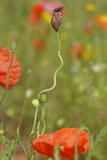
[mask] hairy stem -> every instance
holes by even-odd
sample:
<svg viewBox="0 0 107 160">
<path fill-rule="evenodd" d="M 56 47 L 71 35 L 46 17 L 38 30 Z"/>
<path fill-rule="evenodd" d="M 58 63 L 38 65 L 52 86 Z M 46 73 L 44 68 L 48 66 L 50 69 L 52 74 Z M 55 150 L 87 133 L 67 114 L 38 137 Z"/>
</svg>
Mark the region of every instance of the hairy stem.
<svg viewBox="0 0 107 160">
<path fill-rule="evenodd" d="M 32 136 L 34 134 L 36 123 L 37 119 L 38 107 L 40 106 L 37 106 L 35 110 L 35 113 L 33 125 L 31 133 Z"/>
<path fill-rule="evenodd" d="M 43 90 L 40 92 L 38 97 L 40 97 L 41 94 L 44 93 L 51 91 L 56 87 L 56 77 L 58 73 L 62 68 L 64 65 L 63 59 L 62 59 L 61 55 L 60 51 L 61 53 L 61 45 L 60 38 L 58 32 L 57 33 L 57 37 L 59 45 L 58 54 L 58 56 L 61 62 L 60 66 L 58 67 L 54 74 L 54 81 L 52 87 L 51 87 L 47 89 Z"/>
<path fill-rule="evenodd" d="M 40 99 L 40 95 L 43 93 L 45 93 L 53 90 L 56 86 L 56 77 L 58 73 L 62 68 L 64 64 L 63 59 L 62 59 L 60 51 L 61 51 L 61 45 L 60 38 L 58 32 L 57 32 L 58 46 L 59 46 L 58 51 L 58 56 L 61 62 L 60 66 L 58 67 L 54 74 L 54 78 L 53 85 L 49 88 L 41 91 L 38 95 L 38 101 Z M 32 136 L 33 136 L 35 131 L 37 119 L 38 110 L 39 104 L 37 107 L 36 105 L 35 112 L 35 113 L 33 125 L 31 132 L 28 139 L 28 156 L 27 154 L 28 160 L 29 160 L 30 156 L 31 148 L 31 144 L 30 144 Z M 45 112 L 46 111 L 42 110 L 42 118 L 44 125 L 42 132 L 43 134 L 45 130 L 45 125 L 44 118 Z"/>
<path fill-rule="evenodd" d="M 12 50 L 12 52 L 10 64 L 8 68 L 7 76 L 5 89 L 2 96 L 0 100 L 0 106 L 1 106 L 5 98 L 7 91 L 9 78 L 10 70 L 13 62 L 13 58 L 14 54 Z"/>
</svg>

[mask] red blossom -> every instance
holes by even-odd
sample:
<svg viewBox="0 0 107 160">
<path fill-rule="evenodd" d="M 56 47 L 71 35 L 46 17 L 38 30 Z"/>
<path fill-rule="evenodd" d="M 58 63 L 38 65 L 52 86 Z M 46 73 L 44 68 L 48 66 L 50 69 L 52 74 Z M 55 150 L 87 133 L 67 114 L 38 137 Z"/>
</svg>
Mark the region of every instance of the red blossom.
<svg viewBox="0 0 107 160">
<path fill-rule="evenodd" d="M 59 7 L 59 3 L 55 2 L 46 2 L 42 1 L 40 2 L 35 4 L 32 8 L 32 10 L 30 14 L 30 21 L 32 24 L 36 24 L 40 19 L 43 12 L 47 12 L 52 14 L 52 12 L 53 12 L 55 8 Z"/>
<path fill-rule="evenodd" d="M 99 26 L 98 27 L 102 28 L 107 31 L 107 15 L 95 15 L 94 18 L 95 23 Z"/>
<path fill-rule="evenodd" d="M 71 55 L 75 54 L 78 58 L 82 57 L 83 53 L 83 49 L 84 51 L 83 46 L 81 43 L 74 43 L 76 44 L 72 44 L 74 45 L 68 49 L 68 54 Z"/>
<path fill-rule="evenodd" d="M 11 60 L 12 52 L 9 50 L 5 48 L 1 47 L 0 48 L 0 86 L 4 88 L 6 87 L 7 77 L 8 69 L 11 62 Z M 18 59 L 17 60 L 16 56 L 13 57 L 13 62 L 9 73 L 8 88 L 8 89 L 12 89 L 16 84 L 19 80 L 20 79 L 21 71 L 20 65 Z"/>
<path fill-rule="evenodd" d="M 33 42 L 34 49 L 35 48 L 39 50 L 44 50 L 46 47 L 45 41 L 39 38 L 36 38 Z"/>
<path fill-rule="evenodd" d="M 79 134 L 77 139 L 78 153 L 79 154 L 88 152 L 89 148 L 89 145 L 88 148 L 86 146 L 88 142 L 89 138 L 88 133 L 86 131 L 82 130 L 80 130 L 80 133 L 78 128 L 63 128 L 58 131 L 54 133 L 54 140 L 55 144 L 57 144 L 59 146 L 64 146 L 64 151 L 61 152 L 64 153 L 69 156 L 70 154 L 74 154 L 75 152 L 75 142 L 77 134 L 78 132 Z"/>
<path fill-rule="evenodd" d="M 53 134 L 44 134 L 40 136 L 39 136 L 33 140 L 33 146 L 32 144 L 33 149 L 40 153 L 45 155 L 49 157 L 52 157 L 53 159 L 54 145 L 53 138 Z"/>
<path fill-rule="evenodd" d="M 34 150 L 49 157 L 54 157 L 54 147 L 57 146 L 58 146 L 60 153 L 60 157 L 62 158 L 66 158 L 74 160 L 73 159 L 75 152 L 75 142 L 77 137 L 77 148 L 78 154 L 80 154 L 87 153 L 89 150 L 89 136 L 87 132 L 78 128 L 63 128 L 61 129 L 57 131 L 52 134 L 46 134 L 39 136 L 33 140 L 33 144 L 32 146 Z"/>
<path fill-rule="evenodd" d="M 52 14 L 55 8 L 59 7 L 61 5 L 59 3 L 55 2 L 45 2 L 44 5 L 44 9 L 47 13 L 48 12 Z"/>
<path fill-rule="evenodd" d="M 86 24 L 84 27 L 84 31 L 86 34 L 90 34 L 92 32 L 92 28 L 91 25 Z"/>
<path fill-rule="evenodd" d="M 30 16 L 30 22 L 33 24 L 37 23 L 40 18 L 41 15 L 44 10 L 44 6 L 43 3 L 39 3 L 37 4 L 34 6 L 33 6 Z"/>
</svg>

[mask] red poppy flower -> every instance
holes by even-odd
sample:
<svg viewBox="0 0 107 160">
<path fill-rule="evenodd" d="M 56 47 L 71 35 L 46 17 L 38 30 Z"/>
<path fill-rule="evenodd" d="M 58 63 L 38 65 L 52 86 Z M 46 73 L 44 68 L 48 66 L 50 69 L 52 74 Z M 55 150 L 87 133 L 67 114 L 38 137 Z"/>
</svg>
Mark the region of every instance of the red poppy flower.
<svg viewBox="0 0 107 160">
<path fill-rule="evenodd" d="M 44 10 L 44 6 L 43 3 L 39 3 L 37 4 L 34 6 L 33 6 L 30 16 L 30 20 L 32 24 L 33 24 L 37 23 L 40 18 L 41 15 Z"/>
<path fill-rule="evenodd" d="M 107 15 L 97 15 L 93 17 L 95 18 L 94 19 L 96 23 L 99 27 L 105 29 L 103 30 L 107 30 Z"/>
<path fill-rule="evenodd" d="M 44 134 L 40 136 L 39 136 L 33 140 L 33 146 L 32 144 L 33 149 L 40 153 L 45 155 L 49 157 L 53 157 L 54 148 L 53 135 L 54 134 Z"/>
<path fill-rule="evenodd" d="M 9 66 L 11 62 L 11 60 L 12 52 L 9 50 L 2 47 L 0 47 L 0 86 L 4 88 L 5 88 L 7 80 L 7 74 Z M 13 57 L 13 62 L 10 70 L 8 84 L 8 89 L 12 89 L 16 84 L 19 80 L 20 79 L 21 71 L 20 65 L 18 59 L 17 60 L 16 56 Z"/>
<path fill-rule="evenodd" d="M 42 1 L 38 3 L 35 4 L 37 5 L 34 5 L 30 14 L 30 21 L 32 24 L 36 24 L 39 20 L 43 12 L 45 12 L 52 13 L 55 8 L 59 7 L 59 3 L 55 2 L 46 2 Z"/>
<path fill-rule="evenodd" d="M 68 54 L 71 55 L 75 54 L 78 58 L 82 57 L 83 52 L 83 48 L 82 44 L 78 43 L 74 43 L 76 44 L 72 44 L 74 45 L 68 49 Z"/>
<path fill-rule="evenodd" d="M 89 136 L 87 132 L 78 128 L 63 128 L 59 130 L 52 134 L 46 134 L 39 136 L 33 140 L 33 144 L 32 146 L 34 150 L 49 157 L 54 157 L 54 147 L 57 146 L 58 146 L 60 154 L 60 157 L 63 158 L 73 159 L 75 152 L 75 146 L 76 136 L 77 138 L 77 148 L 78 154 L 87 153 L 89 150 Z M 79 134 L 77 137 L 78 132 Z"/>
<path fill-rule="evenodd" d="M 33 45 L 36 49 L 40 50 L 44 50 L 46 47 L 45 41 L 39 38 L 38 38 L 33 41 Z"/>
<path fill-rule="evenodd" d="M 84 27 L 84 31 L 86 34 L 90 34 L 92 31 L 92 25 L 88 24 L 87 23 Z"/>
<path fill-rule="evenodd" d="M 44 5 L 44 10 L 49 13 L 53 13 L 54 9 L 60 6 L 60 4 L 56 2 L 45 2 Z"/>
<path fill-rule="evenodd" d="M 67 155 L 74 154 L 75 152 L 75 144 L 76 136 L 79 131 L 79 129 L 77 128 L 64 128 L 62 129 L 61 129 L 58 131 L 54 133 L 54 140 L 55 144 L 57 144 L 59 146 L 64 146 L 64 151 L 62 151 L 62 155 L 63 153 Z M 77 139 L 78 153 L 79 154 L 88 152 L 89 146 L 88 148 L 86 147 L 89 139 L 88 133 L 86 131 L 82 130 L 81 129 Z"/>
</svg>

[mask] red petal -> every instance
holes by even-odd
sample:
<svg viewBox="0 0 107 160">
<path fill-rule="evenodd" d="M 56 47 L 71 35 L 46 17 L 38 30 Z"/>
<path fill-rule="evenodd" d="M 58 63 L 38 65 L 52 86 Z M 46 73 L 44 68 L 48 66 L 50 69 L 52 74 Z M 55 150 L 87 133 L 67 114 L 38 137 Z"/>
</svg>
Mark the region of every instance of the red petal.
<svg viewBox="0 0 107 160">
<path fill-rule="evenodd" d="M 45 155 L 49 157 L 53 157 L 54 148 L 53 139 L 53 134 L 46 134 L 42 135 L 38 137 L 33 140 L 33 146 L 32 144 L 33 149 L 40 153 Z"/>
<path fill-rule="evenodd" d="M 9 66 L 11 62 L 11 60 L 12 52 L 9 50 L 2 47 L 0 47 L 0 86 L 4 88 L 5 88 L 7 80 L 7 74 Z M 18 60 L 14 54 L 13 61 L 13 62 L 10 70 L 8 84 L 8 89 L 12 89 L 16 84 L 19 80 L 20 79 L 21 71 L 20 65 Z"/>
<path fill-rule="evenodd" d="M 41 153 L 49 157 L 54 157 L 53 152 L 54 154 L 54 147 L 57 145 L 59 147 L 60 155 L 61 158 L 65 158 L 73 160 L 74 159 L 75 147 L 75 139 L 78 132 L 79 131 L 80 131 L 77 139 L 77 144 L 78 154 L 83 153 L 84 153 L 88 152 L 89 148 L 89 137 L 87 132 L 78 128 L 63 128 L 59 130 L 52 134 L 45 134 L 38 137 L 34 139 L 33 144 L 33 149 L 40 153 Z"/>
<path fill-rule="evenodd" d="M 74 154 L 75 152 L 75 142 L 76 136 L 79 130 L 78 128 L 64 128 L 62 129 L 61 129 L 58 131 L 54 133 L 54 143 L 58 145 L 59 146 L 64 146 L 64 151 L 60 152 L 63 154 L 64 153 L 68 155 Z M 88 133 L 86 131 L 82 130 L 81 130 L 78 136 L 77 141 L 78 154 L 83 153 L 84 153 L 89 150 L 89 145 L 87 145 L 87 149 L 85 145 L 88 143 L 89 139 Z"/>
<path fill-rule="evenodd" d="M 33 24 L 37 23 L 37 22 L 40 18 L 41 15 L 44 10 L 44 3 L 38 3 L 34 6 L 33 7 L 31 13 L 29 19 L 30 17 L 30 22 Z"/>
</svg>

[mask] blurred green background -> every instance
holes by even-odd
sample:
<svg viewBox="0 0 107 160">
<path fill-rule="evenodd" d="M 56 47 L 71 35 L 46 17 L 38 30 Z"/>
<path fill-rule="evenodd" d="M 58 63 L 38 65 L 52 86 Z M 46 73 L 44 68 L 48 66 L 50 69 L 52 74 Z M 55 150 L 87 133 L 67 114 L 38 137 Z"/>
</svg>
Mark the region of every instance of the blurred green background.
<svg viewBox="0 0 107 160">
<path fill-rule="evenodd" d="M 64 16 L 63 22 L 60 28 L 59 32 L 61 40 L 61 53 L 64 60 L 64 67 L 57 77 L 57 87 L 53 91 L 48 94 L 48 101 L 46 105 L 46 115 L 45 119 L 46 123 L 46 132 L 51 132 L 64 127 L 79 127 L 86 126 L 96 135 L 107 123 L 107 51 L 107 31 L 94 24 L 89 31 L 83 27 L 85 27 L 93 19 L 94 15 L 107 14 L 107 3 L 105 0 L 99 1 L 101 0 L 60 0 L 60 3 L 64 5 L 66 9 L 66 13 Z M 21 65 L 22 73 L 20 81 L 12 90 L 8 91 L 3 104 L 0 109 L 0 120 L 6 129 L 8 137 L 13 137 L 22 115 L 24 116 L 21 125 L 21 131 L 23 136 L 28 135 L 32 126 L 34 114 L 34 109 L 31 102 L 34 97 L 35 99 L 40 91 L 51 86 L 53 82 L 53 75 L 56 69 L 60 64 L 57 54 L 58 48 L 58 43 L 55 31 L 53 29 L 42 17 L 39 22 L 33 26 L 32 25 L 29 20 L 29 16 L 33 5 L 39 1 L 33 0 L 26 1 L 24 0 L 0 0 L 0 46 L 10 49 L 12 40 L 16 40 L 17 44 L 16 52 L 15 54 L 19 60 Z M 107 135 L 99 147 L 98 145 L 94 159 L 92 160 L 106 160 L 107 156 Z M 82 45 L 84 49 L 80 58 L 74 53 L 68 52 L 76 42 Z M 38 48 L 34 46 L 34 41 L 39 38 L 43 40 L 43 46 Z M 88 3 L 92 3 L 95 7 L 91 12 L 86 7 Z M 0 87 L 0 96 L 2 95 L 3 89 Z"/>
</svg>

